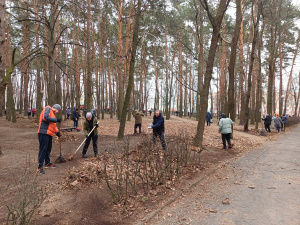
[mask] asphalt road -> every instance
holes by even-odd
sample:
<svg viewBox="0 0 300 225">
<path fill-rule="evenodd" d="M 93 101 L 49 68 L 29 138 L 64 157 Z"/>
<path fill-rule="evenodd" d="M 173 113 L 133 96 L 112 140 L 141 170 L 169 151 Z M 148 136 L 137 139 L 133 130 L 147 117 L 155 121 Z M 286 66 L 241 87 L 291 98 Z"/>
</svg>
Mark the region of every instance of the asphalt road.
<svg viewBox="0 0 300 225">
<path fill-rule="evenodd" d="M 291 131 L 281 135 L 276 142 L 270 142 L 259 148 L 254 150 L 233 162 L 223 165 L 213 174 L 202 182 L 198 184 L 171 204 L 163 209 L 160 213 L 150 220 L 147 224 L 172 224 L 231 225 L 300 225 L 300 125 Z"/>
</svg>

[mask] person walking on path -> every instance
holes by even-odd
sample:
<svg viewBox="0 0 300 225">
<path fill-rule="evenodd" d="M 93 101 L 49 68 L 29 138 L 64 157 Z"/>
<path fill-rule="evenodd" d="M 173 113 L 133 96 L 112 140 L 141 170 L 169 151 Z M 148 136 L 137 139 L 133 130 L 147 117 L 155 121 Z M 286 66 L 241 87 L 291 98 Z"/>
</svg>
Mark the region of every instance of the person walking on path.
<svg viewBox="0 0 300 225">
<path fill-rule="evenodd" d="M 271 132 L 270 127 L 272 120 L 270 116 L 268 115 L 270 114 L 266 114 L 266 117 L 261 119 L 264 120 L 265 129 L 267 132 Z"/>
<path fill-rule="evenodd" d="M 76 109 L 75 112 L 73 110 L 73 115 L 72 116 L 74 123 L 74 127 L 77 128 L 78 126 L 78 122 L 80 115 L 78 111 L 78 109 Z"/>
<path fill-rule="evenodd" d="M 67 118 L 68 120 L 71 114 L 71 112 L 70 108 L 67 108 L 66 112 L 67 114 Z"/>
<path fill-rule="evenodd" d="M 36 109 L 34 108 L 32 108 L 32 116 L 33 118 L 36 112 Z"/>
<path fill-rule="evenodd" d="M 207 126 L 210 126 L 212 118 L 212 116 L 210 112 L 208 110 L 206 117 Z"/>
<path fill-rule="evenodd" d="M 56 168 L 56 166 L 51 163 L 50 160 L 50 155 L 52 147 L 52 137 L 56 134 L 59 138 L 60 134 L 56 125 L 56 123 L 60 123 L 61 122 L 61 118 L 56 118 L 55 115 L 56 114 L 61 110 L 61 106 L 58 104 L 54 104 L 52 107 L 48 105 L 42 111 L 40 115 L 38 133 L 39 145 L 38 164 L 39 162 L 38 169 L 38 173 L 44 174 L 45 173 L 43 169 L 44 164 L 45 162 L 45 168 Z"/>
<path fill-rule="evenodd" d="M 85 121 L 84 122 L 84 134 L 86 135 L 86 139 L 85 144 L 83 148 L 82 154 L 82 158 L 87 158 L 86 154 L 90 143 L 91 139 L 93 140 L 93 144 L 94 156 L 96 157 L 98 154 L 97 142 L 98 138 L 98 129 L 97 131 L 98 126 L 98 122 L 96 117 L 93 117 L 91 112 L 87 112 Z M 96 127 L 95 128 L 92 133 L 88 136 L 88 135 L 94 127 Z"/>
<path fill-rule="evenodd" d="M 282 122 L 283 123 L 280 117 L 279 118 L 279 114 L 276 114 L 276 117 L 274 119 L 274 126 L 278 134 L 279 132 L 280 134 L 280 130 L 282 126 Z"/>
<path fill-rule="evenodd" d="M 282 126 L 283 124 L 282 129 L 282 131 L 285 131 L 285 126 L 287 119 L 287 117 L 284 113 L 281 118 L 283 123 Z"/>
<path fill-rule="evenodd" d="M 226 149 L 226 140 L 229 148 L 232 148 L 231 140 L 231 136 L 232 130 L 233 122 L 229 117 L 228 119 L 224 113 L 221 113 L 221 118 L 219 122 L 219 131 L 222 135 L 223 149 Z"/>
<path fill-rule="evenodd" d="M 27 110 L 28 120 L 30 118 L 31 114 L 31 110 L 30 106 Z"/>
<path fill-rule="evenodd" d="M 158 109 L 157 111 L 156 109 L 155 114 L 153 117 L 152 130 L 153 128 L 153 135 L 152 139 L 154 144 L 156 144 L 156 140 L 157 136 L 159 136 L 162 146 L 163 149 L 166 150 L 167 150 L 167 148 L 165 140 L 165 134 L 164 119 L 162 115 Z"/>
<path fill-rule="evenodd" d="M 133 116 L 135 119 L 134 134 L 134 136 L 137 132 L 136 131 L 137 127 L 139 127 L 139 134 L 141 134 L 142 118 L 143 115 L 144 117 L 144 113 L 140 112 L 137 110 L 136 109 L 133 115 Z"/>
</svg>

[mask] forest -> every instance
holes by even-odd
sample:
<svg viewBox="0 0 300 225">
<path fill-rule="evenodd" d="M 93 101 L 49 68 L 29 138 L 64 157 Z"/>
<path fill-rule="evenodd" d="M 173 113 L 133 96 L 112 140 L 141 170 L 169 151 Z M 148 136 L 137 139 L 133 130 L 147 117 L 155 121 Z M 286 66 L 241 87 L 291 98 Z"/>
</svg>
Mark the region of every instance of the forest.
<svg viewBox="0 0 300 225">
<path fill-rule="evenodd" d="M 225 198 L 223 184 L 243 188 L 246 198 L 252 201 L 256 192 L 268 205 L 257 210 L 284 202 L 280 189 L 283 185 L 291 192 L 295 193 L 296 178 L 292 180 L 293 167 L 299 167 L 295 155 L 298 145 L 296 140 L 289 138 L 296 136 L 299 122 L 300 72 L 298 47 L 300 39 L 300 9 L 297 0 L 80 0 L 0 0 L 0 198 L 0 224 L 144 224 L 164 224 L 170 219 L 177 222 L 168 224 L 208 224 L 195 222 L 196 217 L 204 219 L 209 215 L 240 215 L 240 208 L 231 211 L 227 208 L 234 199 Z M 39 150 L 40 146 L 37 132 L 39 128 L 39 118 L 43 107 L 59 104 L 62 109 L 56 117 L 58 131 L 51 139 L 51 163 L 38 168 Z M 83 131 L 84 110 L 96 113 L 97 126 L 95 142 L 100 150 L 90 149 L 82 149 L 88 137 Z M 266 114 L 280 116 L 285 114 L 286 122 L 282 128 L 269 126 L 269 132 L 263 132 L 263 120 Z M 226 133 L 228 145 L 223 145 L 218 122 L 221 112 L 231 119 L 231 133 Z M 264 164 L 268 178 L 272 179 L 270 186 L 266 186 L 265 181 L 256 186 L 248 181 L 255 175 L 259 176 L 259 166 Z M 157 118 L 152 114 L 159 109 L 164 122 L 163 132 L 156 141 L 152 125 Z M 143 123 L 139 135 L 133 132 L 136 125 L 133 114 L 136 110 L 144 112 Z M 67 109 L 79 109 L 81 117 L 76 130 L 72 120 L 67 117 Z M 235 162 L 253 152 L 251 160 L 245 159 L 241 162 L 253 163 L 237 169 Z M 172 213 L 166 208 L 166 214 L 160 214 L 162 207 L 176 207 Z M 280 186 L 275 186 L 275 172 L 280 173 Z M 189 213 L 183 213 L 181 202 L 187 202 Z M 271 191 L 282 196 L 271 201 Z M 294 158 L 284 162 L 282 152 Z M 213 115 L 212 121 L 206 121 L 207 111 Z M 215 193 L 222 195 L 223 200 L 217 202 Z M 224 208 L 213 208 L 208 200 Z M 27 116 L 31 109 L 36 109 L 35 115 Z M 260 161 L 263 152 L 267 153 L 265 161 Z M 248 211 L 250 207 L 246 201 L 244 209 Z M 261 196 L 263 188 L 269 195 Z M 230 192 L 238 197 L 240 192 Z M 291 146 L 283 146 L 290 141 Z"/>
<path fill-rule="evenodd" d="M 197 0 L 186 1 L 180 0 L 113 0 L 109 1 L 97 0 L 1 0 L 0 19 L 0 32 L 1 36 L 0 49 L 0 116 L 4 116 L 5 111 L 7 121 L 16 122 L 18 113 L 26 115 L 28 108 L 36 108 L 38 116 L 44 106 L 58 103 L 63 106 L 62 115 L 66 114 L 66 108 L 97 109 L 97 117 L 104 119 L 105 113 L 120 120 L 118 138 L 123 139 L 125 123 L 131 120 L 131 114 L 134 109 L 147 111 L 159 109 L 163 112 L 167 121 L 176 111 L 179 117 L 194 117 L 198 122 L 197 131 L 194 141 L 197 146 L 202 145 L 206 112 L 210 111 L 217 117 L 222 111 L 233 120 L 239 119 L 239 123 L 247 132 L 249 123 L 258 125 L 263 114 L 280 114 L 299 115 L 299 106 L 300 74 L 295 68 L 299 44 L 299 28 L 297 24 L 300 14 L 299 10 L 291 0 L 251 0 L 219 1 Z"/>
</svg>

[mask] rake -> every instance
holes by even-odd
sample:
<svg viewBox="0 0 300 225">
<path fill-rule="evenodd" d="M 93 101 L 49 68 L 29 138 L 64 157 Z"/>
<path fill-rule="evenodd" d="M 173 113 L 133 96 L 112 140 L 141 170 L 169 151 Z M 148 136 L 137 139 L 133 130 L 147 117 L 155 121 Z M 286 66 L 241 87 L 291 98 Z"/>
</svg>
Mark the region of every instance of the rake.
<svg viewBox="0 0 300 225">
<path fill-rule="evenodd" d="M 67 159 L 70 161 L 71 161 L 77 152 L 86 140 L 94 130 L 96 127 L 95 125 L 93 128 L 87 136 L 75 151 L 73 154 L 74 155 L 72 155 Z"/>
<path fill-rule="evenodd" d="M 62 156 L 61 149 L 61 139 L 60 126 L 60 122 L 58 125 L 59 135 L 60 133 L 59 140 L 60 151 L 60 155 L 55 161 L 55 163 L 59 163 L 66 162 L 66 159 Z"/>
</svg>

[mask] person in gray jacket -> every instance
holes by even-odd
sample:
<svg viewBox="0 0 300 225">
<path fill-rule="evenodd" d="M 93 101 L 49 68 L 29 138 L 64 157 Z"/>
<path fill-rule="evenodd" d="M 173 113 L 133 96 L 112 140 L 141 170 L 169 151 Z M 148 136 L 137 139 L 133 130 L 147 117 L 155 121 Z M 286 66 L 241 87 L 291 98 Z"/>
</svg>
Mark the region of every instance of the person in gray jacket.
<svg viewBox="0 0 300 225">
<path fill-rule="evenodd" d="M 279 118 L 279 114 L 276 114 L 276 116 L 273 121 L 274 121 L 274 126 L 277 132 L 280 133 L 280 129 L 281 129 L 283 123 L 280 117 Z"/>
<path fill-rule="evenodd" d="M 220 116 L 221 118 L 219 122 L 219 131 L 222 135 L 223 149 L 226 149 L 226 140 L 228 143 L 228 147 L 231 148 L 232 148 L 231 141 L 231 137 L 233 122 L 229 117 L 228 119 L 224 113 L 221 113 Z"/>
</svg>

